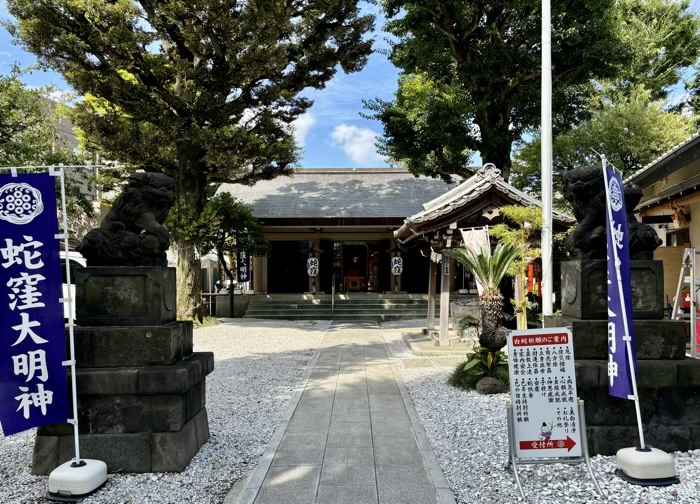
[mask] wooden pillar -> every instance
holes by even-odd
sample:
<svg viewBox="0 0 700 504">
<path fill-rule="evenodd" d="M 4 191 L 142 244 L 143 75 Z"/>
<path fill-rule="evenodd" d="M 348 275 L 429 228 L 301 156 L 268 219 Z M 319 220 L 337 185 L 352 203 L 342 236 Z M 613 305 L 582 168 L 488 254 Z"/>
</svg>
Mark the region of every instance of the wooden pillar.
<svg viewBox="0 0 700 504">
<path fill-rule="evenodd" d="M 449 336 L 448 332 L 449 326 L 449 313 L 450 291 L 450 264 L 451 260 L 443 254 L 441 268 L 442 276 L 441 280 L 440 313 L 440 326 L 439 343 L 441 347 L 445 347 L 449 346 Z"/>
<path fill-rule="evenodd" d="M 255 294 L 264 292 L 263 285 L 263 275 L 264 277 L 263 268 L 263 258 L 259 257 L 253 257 L 253 269 L 254 273 L 253 278 L 253 290 Z"/>
<path fill-rule="evenodd" d="M 395 275 L 390 270 L 390 292 L 395 292 L 398 290 L 397 287 L 397 283 L 398 277 Z M 396 255 L 396 252 L 391 252 L 390 256 L 392 260 Z M 390 261 L 390 264 L 386 267 L 390 267 L 391 263 Z"/>
<path fill-rule="evenodd" d="M 263 256 L 262 261 L 262 288 L 261 292 L 266 293 L 268 292 L 268 258 Z"/>
<path fill-rule="evenodd" d="M 437 265 L 432 259 L 428 259 L 430 263 L 429 268 L 429 279 L 428 300 L 428 304 L 427 325 L 426 329 L 429 335 L 434 330 L 435 326 L 435 309 Z"/>
</svg>

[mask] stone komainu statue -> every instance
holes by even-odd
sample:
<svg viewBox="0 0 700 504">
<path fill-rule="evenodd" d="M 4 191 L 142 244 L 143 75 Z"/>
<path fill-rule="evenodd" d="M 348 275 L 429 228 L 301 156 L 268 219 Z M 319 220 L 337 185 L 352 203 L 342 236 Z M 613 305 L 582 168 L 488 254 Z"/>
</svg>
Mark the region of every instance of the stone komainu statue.
<svg viewBox="0 0 700 504">
<path fill-rule="evenodd" d="M 169 211 L 175 200 L 175 183 L 169 176 L 158 173 L 136 173 L 129 177 L 128 182 L 99 227 L 88 232 L 82 240 L 77 249 L 86 259 L 89 266 L 168 266 L 165 252 L 169 246 L 169 232 L 163 225 Z"/>
<path fill-rule="evenodd" d="M 601 167 L 591 166 L 573 169 L 563 174 L 564 197 L 572 206 L 578 225 L 565 241 L 565 246 L 576 259 L 607 259 L 606 228 L 606 202 L 604 176 Z M 640 188 L 634 184 L 625 184 L 624 191 L 627 216 L 631 259 L 653 259 L 653 251 L 662 243 L 655 230 L 647 224 L 638 222 L 633 213 L 642 196 Z"/>
</svg>

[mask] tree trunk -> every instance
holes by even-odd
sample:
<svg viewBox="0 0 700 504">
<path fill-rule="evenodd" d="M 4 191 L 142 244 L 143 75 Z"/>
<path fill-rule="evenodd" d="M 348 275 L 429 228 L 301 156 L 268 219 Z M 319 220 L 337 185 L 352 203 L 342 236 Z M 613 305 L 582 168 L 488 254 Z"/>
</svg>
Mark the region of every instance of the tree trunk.
<svg viewBox="0 0 700 504">
<path fill-rule="evenodd" d="M 178 318 L 202 321 L 206 315 L 201 293 L 201 258 L 199 248 L 196 243 L 191 243 L 180 230 L 175 229 L 172 233 L 173 248 L 177 259 L 177 288 Z M 177 146 L 178 151 L 179 171 L 176 182 L 178 211 L 187 212 L 178 221 L 195 219 L 201 215 L 206 204 L 206 188 L 207 180 L 205 171 L 201 161 L 202 150 L 190 144 L 182 143 Z"/>
<path fill-rule="evenodd" d="M 508 181 L 511 169 L 511 152 L 513 140 L 513 134 L 509 128 L 510 122 L 509 111 L 507 107 L 503 107 L 500 109 L 492 108 L 488 108 L 479 112 L 475 118 L 475 122 L 480 129 L 481 138 L 480 149 L 479 149 L 483 164 L 491 163 L 501 170 L 501 175 L 504 180 Z"/>
<path fill-rule="evenodd" d="M 500 331 L 503 306 L 503 297 L 500 293 L 496 294 L 490 294 L 485 291 L 480 300 L 480 304 L 482 319 L 482 330 L 479 339 L 479 344 L 493 352 L 500 350 L 507 343 L 503 339 Z"/>
<path fill-rule="evenodd" d="M 196 318 L 201 322 L 205 315 L 205 311 L 201 296 L 201 261 L 199 252 L 197 248 L 185 240 L 180 233 L 173 233 L 172 245 L 176 257 L 177 277 L 177 318 L 180 320 L 192 320 Z"/>
</svg>

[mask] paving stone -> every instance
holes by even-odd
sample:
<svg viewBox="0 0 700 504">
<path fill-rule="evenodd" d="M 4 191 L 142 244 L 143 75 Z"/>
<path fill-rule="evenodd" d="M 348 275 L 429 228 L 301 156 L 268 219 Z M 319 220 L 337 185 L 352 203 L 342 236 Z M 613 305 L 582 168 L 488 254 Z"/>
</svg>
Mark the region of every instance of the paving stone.
<svg viewBox="0 0 700 504">
<path fill-rule="evenodd" d="M 322 465 L 327 435 L 324 433 L 295 433 L 287 432 L 284 436 L 280 445 L 272 461 L 272 466 Z"/>
<path fill-rule="evenodd" d="M 321 469 L 320 465 L 316 466 L 300 466 L 270 467 L 264 482 L 254 504 L 309 504 L 315 501 Z"/>
<path fill-rule="evenodd" d="M 352 422 L 344 421 L 331 421 L 330 428 L 328 436 L 327 446 L 332 447 L 346 447 L 371 446 L 372 443 L 371 428 L 369 420 L 367 421 Z"/>
<path fill-rule="evenodd" d="M 425 469 L 405 466 L 383 466 L 379 465 L 375 468 L 377 472 L 378 500 L 379 504 L 437 504 L 437 494 Z"/>
<path fill-rule="evenodd" d="M 378 502 L 377 497 L 377 491 L 375 486 L 368 487 L 366 486 L 350 487 L 335 487 L 321 486 L 319 489 L 316 504 L 375 504 Z"/>
<path fill-rule="evenodd" d="M 413 466 L 422 468 L 424 466 L 423 459 L 416 441 L 414 437 L 405 435 L 403 436 L 380 434 L 382 435 L 373 435 L 374 451 L 377 465 Z"/>
<path fill-rule="evenodd" d="M 340 448 L 336 447 L 328 447 L 324 456 L 320 485 L 323 486 L 370 486 L 374 487 L 376 484 L 373 452 L 371 447 Z"/>
</svg>

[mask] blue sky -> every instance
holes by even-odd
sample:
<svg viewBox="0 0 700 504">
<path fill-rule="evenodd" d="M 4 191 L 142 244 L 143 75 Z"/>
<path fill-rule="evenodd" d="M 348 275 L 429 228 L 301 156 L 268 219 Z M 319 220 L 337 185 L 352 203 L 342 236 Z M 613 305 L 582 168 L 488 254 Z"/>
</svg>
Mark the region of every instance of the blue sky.
<svg viewBox="0 0 700 504">
<path fill-rule="evenodd" d="M 299 165 L 306 168 L 335 167 L 381 167 L 389 165 L 377 153 L 374 145 L 377 134 L 381 133 L 381 126 L 379 122 L 363 119 L 359 115 L 363 110 L 362 100 L 376 98 L 391 99 L 396 88 L 398 70 L 390 63 L 385 55 L 374 53 L 363 70 L 352 74 L 344 74 L 341 69 L 323 90 L 310 90 L 304 94 L 315 101 L 313 107 L 295 123 L 297 142 L 303 149 L 303 156 Z M 7 75 L 15 62 L 23 68 L 36 64 L 35 57 L 12 43 L 12 38 L 4 28 L 0 28 L 0 74 Z M 54 72 L 35 71 L 22 77 L 25 83 L 33 87 L 52 85 L 59 89 L 70 89 L 62 77 Z M 385 36 L 381 31 L 385 19 L 377 17 L 374 49 L 386 48 Z M 363 4 L 363 10 L 379 15 L 378 6 Z M 8 15 L 4 1 L 0 1 L 0 18 L 6 19 Z"/>
<path fill-rule="evenodd" d="M 396 89 L 398 71 L 380 51 L 372 55 L 362 71 L 351 74 L 345 74 L 339 71 L 323 90 L 310 90 L 304 94 L 315 101 L 313 107 L 295 123 L 297 142 L 303 149 L 303 155 L 299 165 L 306 168 L 381 167 L 389 165 L 375 150 L 376 135 L 381 134 L 382 128 L 380 122 L 364 119 L 359 115 L 363 110 L 362 100 L 376 98 L 391 99 Z M 6 75 L 15 62 L 24 68 L 36 63 L 35 57 L 12 43 L 12 37 L 0 27 L 0 74 Z M 23 77 L 28 86 L 39 87 L 51 84 L 60 89 L 69 89 L 62 77 L 54 72 L 35 71 Z M 378 6 L 362 3 L 364 11 L 376 15 L 375 49 L 386 49 L 385 35 L 381 30 L 386 21 L 381 17 Z M 8 18 L 4 0 L 0 0 L 0 18 Z M 699 12 L 700 0 L 691 0 L 691 10 Z M 472 164 L 480 164 L 479 154 L 473 154 Z M 677 94 L 682 94 L 682 86 L 678 86 Z"/>
</svg>

